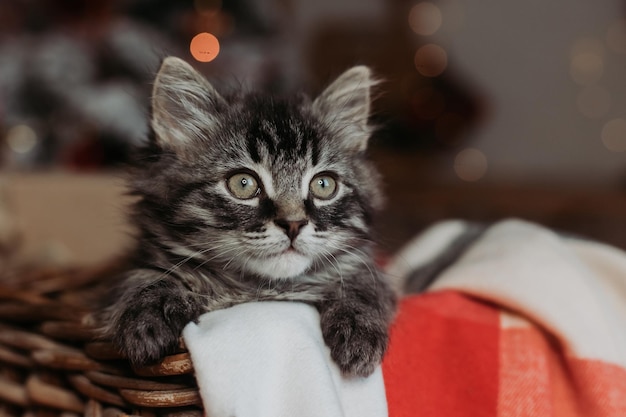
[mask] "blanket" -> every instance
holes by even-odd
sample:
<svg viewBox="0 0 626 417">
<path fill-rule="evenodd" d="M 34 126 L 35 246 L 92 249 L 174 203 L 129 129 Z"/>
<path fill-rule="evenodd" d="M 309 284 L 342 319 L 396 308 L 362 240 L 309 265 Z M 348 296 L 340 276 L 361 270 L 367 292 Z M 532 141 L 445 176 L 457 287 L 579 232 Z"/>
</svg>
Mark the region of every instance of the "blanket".
<svg viewBox="0 0 626 417">
<path fill-rule="evenodd" d="M 510 219 L 479 230 L 466 222 L 452 221 L 433 225 L 391 258 L 386 268 L 399 289 L 420 288 L 420 294 L 404 294 L 391 333 L 390 346 L 380 369 L 367 379 L 342 379 L 321 338 L 317 313 L 311 306 L 295 303 L 253 303 L 207 314 L 184 330 L 184 337 L 191 354 L 207 415 L 212 417 L 231 416 L 443 416 L 529 416 L 626 416 L 626 253 L 600 243 L 562 236 L 537 225 Z"/>
</svg>

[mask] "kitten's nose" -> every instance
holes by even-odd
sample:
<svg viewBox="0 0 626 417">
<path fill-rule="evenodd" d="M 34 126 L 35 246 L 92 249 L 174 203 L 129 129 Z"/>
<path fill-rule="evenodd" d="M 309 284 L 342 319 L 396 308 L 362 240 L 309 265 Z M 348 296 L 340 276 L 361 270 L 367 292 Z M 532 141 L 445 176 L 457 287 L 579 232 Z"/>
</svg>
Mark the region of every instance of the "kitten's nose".
<svg viewBox="0 0 626 417">
<path fill-rule="evenodd" d="M 304 220 L 298 220 L 292 221 L 281 219 L 274 220 L 275 224 L 283 229 L 292 242 L 297 236 L 302 228 L 307 224 L 308 224 L 308 220 L 302 219 Z"/>
</svg>

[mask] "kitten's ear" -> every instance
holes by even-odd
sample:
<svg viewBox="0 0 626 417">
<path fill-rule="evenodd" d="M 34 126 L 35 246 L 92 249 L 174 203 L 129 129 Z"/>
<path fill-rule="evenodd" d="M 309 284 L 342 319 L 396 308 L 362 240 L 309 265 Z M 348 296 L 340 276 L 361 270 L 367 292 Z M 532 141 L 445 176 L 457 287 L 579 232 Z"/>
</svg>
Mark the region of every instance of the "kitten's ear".
<svg viewBox="0 0 626 417">
<path fill-rule="evenodd" d="M 371 87 L 377 84 L 376 80 L 372 79 L 370 69 L 365 66 L 357 66 L 348 70 L 341 75 L 328 87 L 321 94 L 313 103 L 313 111 L 339 135 L 349 149 L 356 151 L 362 151 L 366 149 L 368 140 L 372 129 L 367 125 L 371 107 L 370 94 Z"/>
<path fill-rule="evenodd" d="M 155 140 L 161 148 L 171 150 L 179 154 L 184 154 L 189 141 L 204 140 L 217 124 L 217 112 L 227 105 L 225 101 L 206 79 L 190 65 L 181 59 L 174 57 L 168 57 L 162 63 L 154 82 L 152 97 L 152 110 L 151 125 L 155 134 Z"/>
</svg>

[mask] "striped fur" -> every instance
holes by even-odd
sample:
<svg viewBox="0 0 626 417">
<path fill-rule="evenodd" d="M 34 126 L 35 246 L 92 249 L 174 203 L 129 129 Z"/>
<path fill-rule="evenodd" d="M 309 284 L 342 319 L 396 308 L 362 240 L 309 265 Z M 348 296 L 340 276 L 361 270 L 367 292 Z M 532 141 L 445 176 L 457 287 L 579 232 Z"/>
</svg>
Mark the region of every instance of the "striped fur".
<svg viewBox="0 0 626 417">
<path fill-rule="evenodd" d="M 364 154 L 370 133 L 367 121 L 370 105 L 370 88 L 374 84 L 366 67 L 356 67 L 343 74 L 315 100 L 278 98 L 259 94 L 238 95 L 224 98 L 188 64 L 176 58 L 165 59 L 154 85 L 151 123 L 153 138 L 141 155 L 129 185 L 139 198 L 132 217 L 140 230 L 134 265 L 114 294 L 110 305 L 104 311 L 105 331 L 136 365 L 152 362 L 171 352 L 183 326 L 205 312 L 255 300 L 287 300 L 311 303 L 319 308 L 324 337 L 331 349 L 332 356 L 346 374 L 366 375 L 374 371 L 387 345 L 387 329 L 395 307 L 394 295 L 373 262 L 370 230 L 373 214 L 382 206 L 378 175 Z M 253 198 L 240 200 L 229 191 L 226 180 L 235 172 L 251 173 L 261 185 L 261 192 Z M 322 172 L 335 178 L 339 189 L 330 200 L 315 199 L 309 191 L 309 182 Z M 291 240 L 283 224 L 301 221 L 298 235 Z"/>
</svg>

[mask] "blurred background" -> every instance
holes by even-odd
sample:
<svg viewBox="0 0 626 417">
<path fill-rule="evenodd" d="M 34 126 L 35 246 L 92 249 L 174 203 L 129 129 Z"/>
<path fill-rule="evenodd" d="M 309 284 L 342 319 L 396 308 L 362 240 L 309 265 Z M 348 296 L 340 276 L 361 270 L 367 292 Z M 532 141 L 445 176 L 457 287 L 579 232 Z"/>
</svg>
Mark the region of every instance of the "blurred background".
<svg viewBox="0 0 626 417">
<path fill-rule="evenodd" d="M 8 250 L 20 245 L 52 259 L 92 262 L 119 252 L 128 240 L 123 208 L 126 203 L 119 174 L 132 146 L 144 140 L 151 81 L 162 57 L 174 55 L 184 58 L 209 77 L 219 89 L 268 89 L 285 95 L 303 90 L 313 95 L 350 65 L 368 64 L 384 82 L 376 92 L 372 122 L 379 126 L 370 151 L 385 177 L 388 204 L 378 228 L 382 249 L 392 252 L 413 235 L 439 219 L 460 218 L 489 222 L 513 215 L 626 248 L 626 24 L 623 0 L 480 0 L 313 0 L 0 0 L 0 153 L 3 201 L 0 211 L 0 236 Z"/>
</svg>

